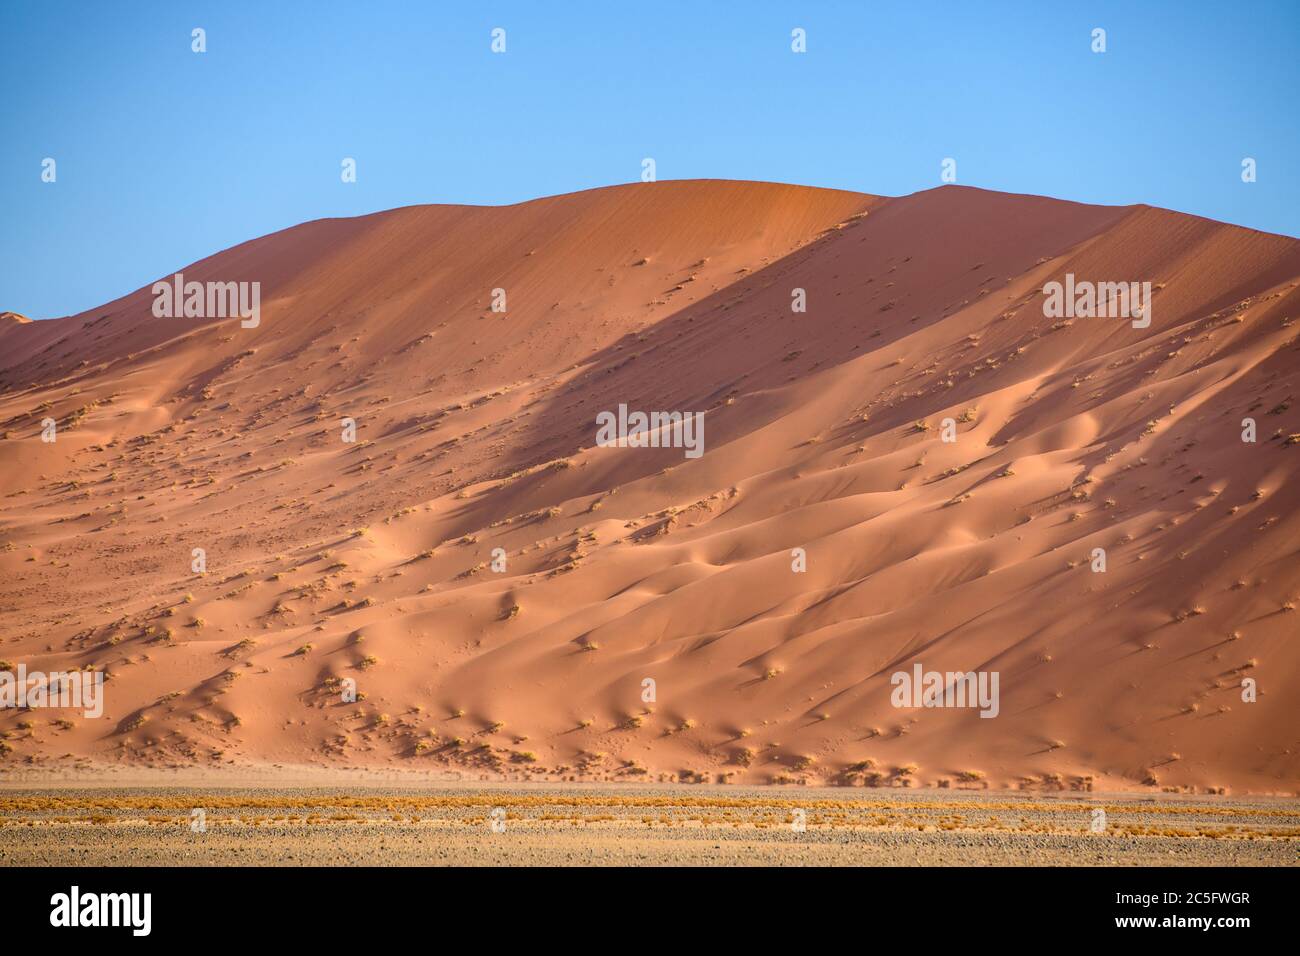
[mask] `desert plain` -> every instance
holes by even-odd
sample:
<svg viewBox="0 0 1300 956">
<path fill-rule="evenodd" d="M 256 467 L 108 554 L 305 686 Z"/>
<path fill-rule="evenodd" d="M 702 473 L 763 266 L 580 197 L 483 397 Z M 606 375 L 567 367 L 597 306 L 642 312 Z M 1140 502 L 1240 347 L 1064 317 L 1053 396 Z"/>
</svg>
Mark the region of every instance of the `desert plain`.
<svg viewBox="0 0 1300 956">
<path fill-rule="evenodd" d="M 0 865 L 15 866 L 1055 866 L 1294 866 L 1300 834 L 1300 803 L 1275 798 L 1158 797 L 1124 794 L 1087 796 L 959 791 L 693 785 L 565 785 L 500 782 L 472 785 L 450 781 L 386 781 L 372 772 L 343 772 L 330 784 L 311 772 L 267 774 L 265 770 L 248 775 L 137 779 L 131 786 L 59 784 L 32 790 L 17 784 L 0 788 Z"/>
</svg>

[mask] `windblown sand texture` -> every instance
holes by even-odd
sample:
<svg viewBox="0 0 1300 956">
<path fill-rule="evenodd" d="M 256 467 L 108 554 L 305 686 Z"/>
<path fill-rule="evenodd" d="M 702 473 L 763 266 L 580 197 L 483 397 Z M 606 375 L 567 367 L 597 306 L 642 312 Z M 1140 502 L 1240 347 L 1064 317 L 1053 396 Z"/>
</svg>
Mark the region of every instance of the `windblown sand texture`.
<svg viewBox="0 0 1300 956">
<path fill-rule="evenodd" d="M 421 206 L 288 228 L 180 269 L 188 280 L 260 281 L 262 323 L 153 317 L 150 287 L 77 316 L 33 323 L 6 312 L 0 326 L 0 661 L 44 671 L 94 667 L 108 674 L 105 718 L 48 710 L 0 712 L 0 769 L 107 765 L 403 765 L 512 779 L 844 783 L 860 785 L 1297 792 L 1300 567 L 1297 505 L 1300 242 L 1145 206 L 1100 207 L 951 186 L 894 199 L 761 182 L 682 181 L 612 187 L 503 207 Z M 618 408 L 705 411 L 705 454 L 693 461 L 676 448 L 595 448 L 595 416 Z M 1152 281 L 1152 327 L 1112 318 L 1045 319 L 1042 287 L 1068 273 L 1093 281 Z M 892 707 L 890 675 L 920 662 L 927 670 L 1000 672 L 1000 713 Z M 56 443 L 39 440 L 43 417 L 60 423 Z M 206 550 L 207 574 L 191 573 L 192 548 Z M 1244 417 L 1258 421 L 1258 443 L 1242 443 Z M 792 288 L 806 289 L 807 313 L 791 312 Z M 507 313 L 490 311 L 494 287 L 507 290 Z M 942 418 L 957 421 L 958 441 L 940 441 Z M 357 442 L 341 441 L 341 419 L 356 419 Z M 1257 681 L 1258 701 L 1242 701 L 1242 678 Z M 807 572 L 792 572 L 793 548 L 806 549 Z M 1089 567 L 1095 547 L 1107 550 L 1105 574 Z M 656 681 L 656 702 L 642 702 L 643 679 Z M 341 700 L 350 677 L 361 699 Z"/>
</svg>

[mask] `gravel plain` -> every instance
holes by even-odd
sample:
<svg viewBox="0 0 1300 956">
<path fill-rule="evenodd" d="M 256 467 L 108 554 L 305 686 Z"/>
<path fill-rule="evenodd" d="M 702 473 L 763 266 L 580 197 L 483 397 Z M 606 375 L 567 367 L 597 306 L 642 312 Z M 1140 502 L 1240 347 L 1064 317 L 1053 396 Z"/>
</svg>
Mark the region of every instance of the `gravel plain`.
<svg viewBox="0 0 1300 956">
<path fill-rule="evenodd" d="M 637 865 L 745 866 L 750 865 L 940 866 L 947 865 L 1296 865 L 1300 841 L 1300 801 L 1272 798 L 1022 794 L 997 791 L 906 791 L 788 788 L 499 785 L 466 787 L 232 788 L 193 787 L 14 789 L 0 790 L 0 864 L 10 866 L 210 865 L 214 866 L 387 865 Z"/>
</svg>

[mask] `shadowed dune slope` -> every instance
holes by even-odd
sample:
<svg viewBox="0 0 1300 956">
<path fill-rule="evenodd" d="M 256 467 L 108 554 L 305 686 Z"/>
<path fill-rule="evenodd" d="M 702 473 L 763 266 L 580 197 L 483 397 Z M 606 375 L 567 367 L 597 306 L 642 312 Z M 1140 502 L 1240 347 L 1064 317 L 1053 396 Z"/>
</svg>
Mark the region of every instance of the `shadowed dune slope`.
<svg viewBox="0 0 1300 956">
<path fill-rule="evenodd" d="M 43 710 L 0 713 L 0 765 L 256 763 L 417 766 L 542 779 L 650 779 L 1043 788 L 1162 788 L 1295 793 L 1300 787 L 1296 708 L 1287 691 L 1300 679 L 1297 383 L 1300 242 L 1144 206 L 1100 207 L 951 186 L 894 199 L 776 184 L 686 181 L 611 187 L 505 207 L 414 206 L 354 219 L 315 221 L 243 244 L 182 269 L 186 280 L 261 283 L 260 321 L 154 318 L 149 287 L 81 315 L 43 322 L 0 321 L 0 661 L 41 671 L 93 668 L 107 673 L 105 718 Z M 704 454 L 668 447 L 596 447 L 596 416 L 625 404 L 632 410 L 703 412 Z M 893 705 L 891 674 L 923 670 L 997 672 L 998 712 Z M 1045 315 L 1043 287 L 1070 274 L 1082 282 L 1151 282 L 1150 320 Z"/>
</svg>

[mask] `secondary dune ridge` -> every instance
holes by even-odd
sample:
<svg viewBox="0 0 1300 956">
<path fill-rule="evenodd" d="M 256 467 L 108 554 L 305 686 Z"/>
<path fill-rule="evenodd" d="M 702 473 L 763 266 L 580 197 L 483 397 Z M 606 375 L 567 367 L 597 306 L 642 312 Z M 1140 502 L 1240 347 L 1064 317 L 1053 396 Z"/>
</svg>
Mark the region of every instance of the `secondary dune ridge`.
<svg viewBox="0 0 1300 956">
<path fill-rule="evenodd" d="M 424 206 L 291 227 L 183 268 L 186 280 L 261 282 L 261 320 L 154 318 L 150 287 L 69 319 L 0 322 L 0 666 L 47 672 L 92 668 L 106 673 L 104 718 L 63 710 L 0 711 L 0 768 L 257 764 L 389 765 L 513 778 L 1297 792 L 1295 603 L 1300 596 L 1295 506 L 1298 241 L 1144 206 L 1100 207 L 951 186 L 894 199 L 779 184 L 681 181 L 611 187 L 504 207 Z M 680 448 L 596 447 L 596 415 L 619 408 L 705 412 L 705 454 L 689 459 Z M 1042 287 L 1069 275 L 1092 281 L 1151 281 L 1150 327 L 1119 318 L 1046 318 Z M 890 676 L 920 664 L 928 671 L 998 672 L 1001 704 L 992 720 L 969 708 L 894 707 Z M 1242 442 L 1243 418 L 1257 421 L 1258 442 Z M 791 311 L 793 289 L 805 290 L 807 312 Z M 205 551 L 206 574 L 192 572 L 193 548 Z"/>
</svg>

